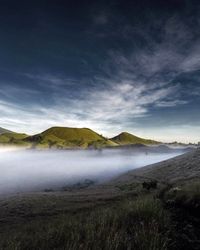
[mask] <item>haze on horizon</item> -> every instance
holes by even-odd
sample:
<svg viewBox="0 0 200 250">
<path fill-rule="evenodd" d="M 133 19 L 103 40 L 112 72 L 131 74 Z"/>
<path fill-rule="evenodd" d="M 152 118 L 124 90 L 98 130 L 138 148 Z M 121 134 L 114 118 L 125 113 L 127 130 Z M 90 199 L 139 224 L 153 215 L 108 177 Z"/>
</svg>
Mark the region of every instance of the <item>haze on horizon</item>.
<svg viewBox="0 0 200 250">
<path fill-rule="evenodd" d="M 200 2 L 196 0 L 171 0 L 167 1 L 157 0 L 143 0 L 125 1 L 121 0 L 97 1 L 40 1 L 21 1 L 2 0 L 0 14 L 1 19 L 0 30 L 0 127 L 30 134 L 38 133 L 52 126 L 81 127 L 88 127 L 105 136 L 111 137 L 123 131 L 129 132 L 141 137 L 167 142 L 173 141 L 188 142 L 200 142 L 200 117 L 199 113 L 200 97 Z"/>
<path fill-rule="evenodd" d="M 105 149 L 100 152 L 91 150 L 86 151 L 60 151 L 54 150 L 48 151 L 26 150 L 21 150 L 11 151 L 8 147 L 7 151 L 0 149 L 0 153 L 3 152 L 0 156 L 0 169 L 1 173 L 0 180 L 0 197 L 5 194 L 12 193 L 32 191 L 43 191 L 46 189 L 62 190 L 62 187 L 75 184 L 79 182 L 83 182 L 88 179 L 97 183 L 107 181 L 125 172 L 139 167 L 158 162 L 174 157 L 183 153 L 181 150 L 168 153 L 157 152 L 153 153 L 145 154 L 145 152 L 136 152 L 128 150 L 107 150 Z"/>
</svg>

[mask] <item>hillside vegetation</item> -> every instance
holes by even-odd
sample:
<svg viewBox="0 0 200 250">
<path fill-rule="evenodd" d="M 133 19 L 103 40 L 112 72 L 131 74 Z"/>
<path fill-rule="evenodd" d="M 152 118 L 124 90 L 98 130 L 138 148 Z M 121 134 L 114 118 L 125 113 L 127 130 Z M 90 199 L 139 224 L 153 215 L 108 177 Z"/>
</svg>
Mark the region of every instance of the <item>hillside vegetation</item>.
<svg viewBox="0 0 200 250">
<path fill-rule="evenodd" d="M 113 138 L 109 139 L 103 136 L 88 128 L 81 128 L 59 127 L 53 127 L 46 130 L 41 133 L 31 136 L 21 133 L 10 132 L 10 131 L 0 134 L 0 144 L 23 146 L 30 148 L 55 148 L 59 149 L 80 148 L 84 149 L 87 148 L 99 148 L 120 146 L 138 144 L 157 144 L 158 142 L 151 140 L 144 139 L 133 135 L 126 132 L 124 132 Z M 7 130 L 1 129 L 2 132 Z"/>
<path fill-rule="evenodd" d="M 26 138 L 26 141 L 29 142 L 33 143 L 34 146 L 39 147 L 44 147 L 69 148 L 85 148 L 92 147 L 96 148 L 110 146 L 116 146 L 117 144 L 93 131 L 93 130 L 86 128 L 78 128 L 58 127 L 53 127 L 39 134 Z"/>
<path fill-rule="evenodd" d="M 14 145 L 25 146 L 29 144 L 24 141 L 24 139 L 29 136 L 23 133 L 8 132 L 0 134 L 0 144 L 7 145 Z"/>
<path fill-rule="evenodd" d="M 34 195 L 12 200 L 5 200 L 0 202 L 1 219 L 0 223 L 1 227 L 0 234 L 0 249 L 9 250 L 24 250 L 28 249 L 33 250 L 37 249 L 40 250 L 52 249 L 63 250 L 73 250 L 80 249 L 89 250 L 93 249 L 118 250 L 128 249 L 145 250 L 199 250 L 199 242 L 200 232 L 199 228 L 200 218 L 199 214 L 200 200 L 200 189 L 199 180 L 187 182 L 172 185 L 168 183 L 164 184 L 160 183 L 153 189 L 144 189 L 141 183 L 132 183 L 132 189 L 125 188 L 121 191 L 123 194 L 117 197 L 112 197 L 110 193 L 103 194 L 99 197 L 93 198 L 83 192 L 78 196 L 72 192 L 70 196 L 65 195 L 65 193 L 34 196 Z"/>
<path fill-rule="evenodd" d="M 0 128 L 0 134 L 7 133 L 7 132 L 10 133 L 13 131 L 10 131 L 1 127 Z"/>
<path fill-rule="evenodd" d="M 141 138 L 126 132 L 123 132 L 118 135 L 112 138 L 111 139 L 111 140 L 120 145 L 124 145 L 137 144 L 155 144 L 159 143 L 157 141 Z"/>
</svg>

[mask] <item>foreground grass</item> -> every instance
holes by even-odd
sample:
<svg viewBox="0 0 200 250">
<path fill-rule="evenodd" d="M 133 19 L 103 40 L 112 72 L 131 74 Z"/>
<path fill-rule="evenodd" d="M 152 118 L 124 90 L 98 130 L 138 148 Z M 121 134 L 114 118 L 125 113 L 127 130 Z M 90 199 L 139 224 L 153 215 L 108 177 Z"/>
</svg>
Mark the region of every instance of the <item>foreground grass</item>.
<svg viewBox="0 0 200 250">
<path fill-rule="evenodd" d="M 26 225 L 22 223 L 15 228 L 7 230 L 1 234 L 0 249 L 5 250 L 52 250 L 50 249 L 69 250 L 81 249 L 88 250 L 115 250 L 131 249 L 140 250 L 173 250 L 177 249 L 186 250 L 199 250 L 199 238 L 200 234 L 199 229 L 200 218 L 198 213 L 200 201 L 200 186 L 199 182 L 193 182 L 191 183 L 172 187 L 172 186 L 167 187 L 164 192 L 161 190 L 140 192 L 139 197 L 125 198 L 120 201 L 110 203 L 90 210 L 88 209 L 77 212 L 64 214 L 64 213 L 57 214 L 49 220 L 38 218 Z"/>
<path fill-rule="evenodd" d="M 151 250 L 158 249 L 163 250 L 168 248 L 170 242 L 169 237 L 169 231 L 170 223 L 169 218 L 166 212 L 162 207 L 161 202 L 151 196 L 147 197 L 141 197 L 134 201 L 129 200 L 108 208 L 98 208 L 91 212 L 87 211 L 72 215 L 61 215 L 51 222 L 44 224 L 40 221 L 29 224 L 20 228 L 20 232 L 10 232 L 10 236 L 5 236 L 1 238 L 1 244 L 0 248 L 5 250 L 10 249 L 20 250 L 27 249 L 100 249 L 146 249 Z"/>
<path fill-rule="evenodd" d="M 165 207 L 167 208 L 171 215 L 171 220 L 173 225 L 174 237 L 174 249 L 188 250 L 189 249 L 199 250 L 200 248 L 200 212 L 199 214 L 200 208 L 200 181 L 193 181 L 191 182 L 185 183 L 179 186 L 174 187 L 170 189 L 165 193 L 164 198 Z"/>
</svg>

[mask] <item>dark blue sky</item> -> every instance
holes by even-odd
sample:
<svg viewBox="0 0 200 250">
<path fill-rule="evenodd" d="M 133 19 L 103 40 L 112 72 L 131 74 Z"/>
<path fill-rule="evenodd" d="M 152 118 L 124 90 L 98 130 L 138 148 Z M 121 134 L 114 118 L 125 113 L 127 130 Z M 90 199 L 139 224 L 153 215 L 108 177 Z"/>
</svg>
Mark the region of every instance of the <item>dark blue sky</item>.
<svg viewBox="0 0 200 250">
<path fill-rule="evenodd" d="M 103 1 L 55 1 L 47 0 L 22 1 L 0 0 L 0 126 L 17 131 L 35 133 L 54 125 L 81 127 L 89 127 L 107 136 L 111 136 L 121 131 L 128 131 L 141 136 L 167 141 L 177 140 L 182 141 L 200 141 L 200 116 L 199 112 L 200 102 L 200 5 L 199 1 L 187 0 L 145 0 L 121 1 L 117 0 Z"/>
</svg>

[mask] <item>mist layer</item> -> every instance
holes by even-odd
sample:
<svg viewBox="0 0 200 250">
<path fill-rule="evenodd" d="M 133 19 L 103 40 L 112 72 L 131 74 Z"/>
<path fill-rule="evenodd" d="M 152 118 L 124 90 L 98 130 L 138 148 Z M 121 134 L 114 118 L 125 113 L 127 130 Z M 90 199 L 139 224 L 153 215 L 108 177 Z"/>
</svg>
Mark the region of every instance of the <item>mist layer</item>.
<svg viewBox="0 0 200 250">
<path fill-rule="evenodd" d="M 130 150 L 124 150 L 80 151 L 32 151 L 28 150 L 20 151 L 7 151 L 5 150 L 0 152 L 0 194 L 31 191 L 38 191 L 43 190 L 46 188 L 57 188 L 68 185 L 71 185 L 84 180 L 89 179 L 99 183 L 110 179 L 127 171 L 147 165 L 165 160 L 178 155 L 182 152 L 164 153 L 153 153 L 145 154 L 145 152 L 134 153 Z"/>
</svg>

